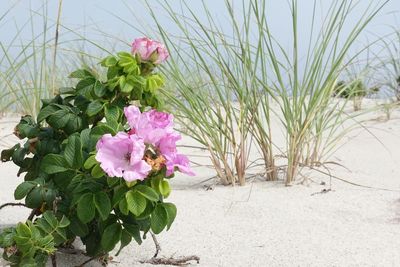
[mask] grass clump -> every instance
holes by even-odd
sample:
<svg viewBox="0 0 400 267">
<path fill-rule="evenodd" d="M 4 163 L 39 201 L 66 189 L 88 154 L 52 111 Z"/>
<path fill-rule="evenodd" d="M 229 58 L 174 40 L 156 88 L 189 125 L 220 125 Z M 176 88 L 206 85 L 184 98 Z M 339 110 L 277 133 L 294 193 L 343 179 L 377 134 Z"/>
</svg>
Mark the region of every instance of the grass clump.
<svg viewBox="0 0 400 267">
<path fill-rule="evenodd" d="M 213 164 L 219 176 L 224 184 L 244 183 L 245 171 L 253 164 L 249 157 L 252 145 L 259 151 L 264 162 L 266 177 L 270 180 L 275 180 L 277 176 L 277 167 L 274 159 L 277 151 L 276 142 L 272 132 L 273 127 L 272 118 L 276 118 L 284 129 L 286 140 L 286 148 L 284 154 L 287 160 L 285 184 L 290 185 L 297 178 L 300 167 L 320 165 L 334 151 L 338 141 L 348 129 L 343 127 L 345 121 L 350 118 L 344 111 L 347 100 L 343 101 L 333 98 L 339 78 L 357 55 L 347 60 L 350 49 L 360 34 L 386 2 L 372 3 L 361 13 L 349 32 L 344 31 L 350 17 L 354 18 L 354 10 L 360 6 L 353 1 L 333 1 L 329 7 L 322 24 L 316 19 L 316 10 L 320 7 L 318 1 L 314 1 L 313 13 L 305 57 L 301 55 L 299 47 L 298 1 L 293 0 L 289 2 L 291 33 L 291 43 L 288 48 L 274 36 L 267 10 L 268 0 L 243 2 L 239 12 L 235 13 L 230 2 L 225 2 L 232 33 L 226 34 L 215 20 L 210 9 L 203 2 L 203 10 L 207 17 L 202 20 L 186 2 L 181 2 L 181 8 L 177 11 L 168 2 L 159 0 L 157 5 L 167 16 L 179 32 L 172 34 L 152 8 L 148 7 L 160 36 L 173 55 L 167 66 L 162 70 L 175 89 L 165 93 L 172 108 L 178 112 L 178 120 L 185 125 L 189 134 L 209 150 Z M 362 81 L 351 83 L 352 95 L 362 96 L 365 92 Z"/>
</svg>

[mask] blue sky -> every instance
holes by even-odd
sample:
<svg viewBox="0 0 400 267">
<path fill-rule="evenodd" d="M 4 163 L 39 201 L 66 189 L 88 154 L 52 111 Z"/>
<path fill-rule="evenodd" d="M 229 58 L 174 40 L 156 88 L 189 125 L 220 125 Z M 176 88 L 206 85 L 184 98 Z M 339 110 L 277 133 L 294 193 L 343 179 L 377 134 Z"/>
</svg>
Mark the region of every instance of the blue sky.
<svg viewBox="0 0 400 267">
<path fill-rule="evenodd" d="M 105 33 L 117 37 L 127 43 L 141 34 L 122 22 L 118 18 L 134 23 L 138 20 L 132 16 L 131 9 L 135 12 L 141 22 L 147 24 L 152 22 L 146 14 L 146 11 L 142 4 L 144 0 L 64 0 L 61 19 L 62 24 L 69 28 L 77 30 L 94 40 L 100 42 Z M 16 26 L 20 27 L 29 20 L 32 10 L 43 13 L 41 8 L 46 1 L 42 0 L 2 0 L 0 7 L 0 17 L 9 7 L 14 6 L 10 12 L 0 23 L 0 41 L 5 45 L 15 36 Z M 384 8 L 359 38 L 359 42 L 354 49 L 374 40 L 378 36 L 383 36 L 394 30 L 390 26 L 400 28 L 399 14 L 400 10 L 399 0 L 390 0 Z M 283 44 L 290 45 L 290 27 L 288 1 L 269 0 L 267 8 L 271 25 L 275 35 Z M 309 28 L 310 19 L 312 15 L 313 0 L 299 0 L 299 25 L 300 33 L 306 35 Z M 224 21 L 227 17 L 224 0 L 204 0 L 211 11 L 224 27 L 229 31 L 229 24 Z M 56 21 L 58 0 L 47 1 L 48 25 L 52 24 Z M 156 1 L 149 0 L 155 11 L 167 27 L 174 31 L 174 27 L 168 21 L 156 5 Z M 323 20 L 327 8 L 332 0 L 320 0 L 322 5 L 317 11 L 317 19 Z M 188 4 L 202 16 L 201 1 L 197 0 L 185 0 Z M 43 28 L 43 22 L 40 15 L 35 15 L 34 31 L 39 34 Z M 25 42 L 31 39 L 31 28 L 26 28 L 20 36 Z M 360 11 L 371 2 L 367 0 L 361 0 L 359 5 Z M 240 10 L 241 0 L 233 0 L 236 10 Z M 179 0 L 170 0 L 170 4 L 179 9 Z M 66 40 L 71 37 L 61 35 L 60 41 Z M 371 0 L 372 4 L 377 4 L 380 0 Z M 65 34 L 66 30 L 61 28 L 61 34 Z M 349 20 L 356 21 L 357 15 Z M 299 38 L 305 42 L 307 38 Z"/>
</svg>

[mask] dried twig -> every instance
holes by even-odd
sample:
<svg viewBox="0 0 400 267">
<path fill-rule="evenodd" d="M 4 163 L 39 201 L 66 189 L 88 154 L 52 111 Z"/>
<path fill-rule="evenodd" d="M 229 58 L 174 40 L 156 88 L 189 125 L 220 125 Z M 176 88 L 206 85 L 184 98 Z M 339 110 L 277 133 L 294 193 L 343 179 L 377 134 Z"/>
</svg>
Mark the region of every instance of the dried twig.
<svg viewBox="0 0 400 267">
<path fill-rule="evenodd" d="M 195 261 L 198 265 L 200 261 L 200 259 L 198 256 L 194 255 L 191 256 L 181 257 L 176 259 L 172 258 L 152 258 L 149 260 L 144 261 L 140 261 L 141 264 L 146 263 L 156 265 L 166 265 L 181 266 L 185 266 L 189 265 L 191 261 Z"/>
<path fill-rule="evenodd" d="M 150 232 L 154 243 L 156 248 L 156 252 L 152 258 L 148 260 L 140 261 L 140 263 L 147 263 L 155 265 L 168 265 L 181 266 L 185 266 L 190 264 L 190 261 L 195 261 L 199 264 L 200 258 L 199 257 L 195 255 L 184 257 L 182 257 L 175 259 L 173 257 L 167 258 L 157 258 L 158 255 L 161 250 L 161 247 L 154 233 Z"/>
</svg>

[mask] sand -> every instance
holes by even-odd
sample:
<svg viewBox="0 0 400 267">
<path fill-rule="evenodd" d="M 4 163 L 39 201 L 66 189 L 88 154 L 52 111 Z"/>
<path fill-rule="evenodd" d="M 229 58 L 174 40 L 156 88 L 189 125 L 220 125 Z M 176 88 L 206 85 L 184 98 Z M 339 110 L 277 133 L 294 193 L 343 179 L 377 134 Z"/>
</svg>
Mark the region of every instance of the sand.
<svg viewBox="0 0 400 267">
<path fill-rule="evenodd" d="M 347 170 L 339 166 L 332 166 L 332 173 L 341 178 L 363 185 L 390 189 L 398 191 L 386 191 L 355 186 L 332 178 L 332 190 L 326 193 L 314 194 L 329 188 L 330 178 L 319 173 L 305 170 L 302 173 L 313 180 L 308 183 L 285 187 L 282 181 L 276 182 L 264 182 L 261 177 L 254 177 L 243 187 L 225 187 L 217 185 L 211 190 L 205 190 L 203 185 L 213 184 L 212 180 L 200 184 L 198 183 L 214 175 L 213 170 L 205 167 L 196 168 L 198 176 L 194 178 L 178 175 L 172 182 L 173 191 L 168 200 L 176 204 L 178 208 L 178 215 L 170 231 L 164 232 L 158 236 L 162 249 L 160 255 L 166 257 L 196 255 L 200 256 L 200 266 L 400 266 L 400 110 L 392 112 L 392 119 L 385 121 L 383 113 L 379 111 L 369 114 L 371 120 L 364 123 L 365 127 L 347 134 L 343 140 L 343 146 L 331 159 L 349 168 Z M 141 246 L 131 243 L 109 266 L 152 266 L 138 263 L 154 255 L 154 244 L 149 236 Z M 16 177 L 17 168 L 11 163 L 0 163 L 1 203 L 13 201 L 13 190 L 23 179 Z M 25 208 L 9 208 L 0 211 L 0 227 L 14 224 L 26 218 L 29 213 Z M 0 120 L 0 137 L 11 132 L 17 118 L 9 116 Z M 59 266 L 72 266 L 76 265 L 83 260 L 59 255 Z M 0 149 L 11 145 L 17 140 L 12 136 L 6 136 L 0 140 Z M 203 151 L 191 149 L 189 154 L 208 155 Z M 192 142 L 189 138 L 185 138 L 183 143 L 188 144 Z M 86 266 L 99 266 L 95 262 Z"/>
</svg>

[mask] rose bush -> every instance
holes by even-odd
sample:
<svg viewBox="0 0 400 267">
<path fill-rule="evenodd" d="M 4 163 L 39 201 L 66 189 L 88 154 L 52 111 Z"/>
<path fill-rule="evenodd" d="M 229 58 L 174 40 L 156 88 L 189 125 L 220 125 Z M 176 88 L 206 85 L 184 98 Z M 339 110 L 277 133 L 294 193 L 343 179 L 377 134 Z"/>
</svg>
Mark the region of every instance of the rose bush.
<svg viewBox="0 0 400 267">
<path fill-rule="evenodd" d="M 164 85 L 164 78 L 154 71 L 157 65 L 167 59 L 168 53 L 163 45 L 146 38 L 134 40 L 131 53 L 122 52 L 102 60 L 101 65 L 107 68 L 107 77 L 103 79 L 89 69 L 79 69 L 69 76 L 79 80 L 74 88 L 63 88 L 53 99 L 45 100 L 37 117 L 23 116 L 14 133 L 26 143 L 17 145 L 1 152 L 1 161 L 12 161 L 20 167 L 18 176 L 24 174 L 24 181 L 15 189 L 14 199 L 24 199 L 26 207 L 31 208 L 32 212 L 27 221 L 2 231 L 0 235 L 0 245 L 4 250 L 3 257 L 14 266 L 44 266 L 48 257 L 61 247 L 70 247 L 75 238 L 80 238 L 85 246 L 87 255 L 93 257 L 104 257 L 120 243 L 119 251 L 133 240 L 140 244 L 150 230 L 155 234 L 170 228 L 177 211 L 174 204 L 165 202 L 171 191 L 168 180 L 173 177 L 175 170 L 194 176 L 187 157 L 178 153 L 176 143 L 182 137 L 173 129 L 173 115 L 160 111 L 162 103 L 157 90 Z"/>
</svg>

